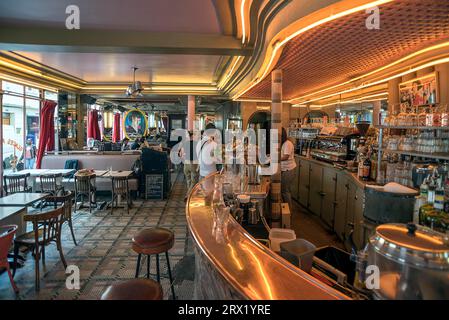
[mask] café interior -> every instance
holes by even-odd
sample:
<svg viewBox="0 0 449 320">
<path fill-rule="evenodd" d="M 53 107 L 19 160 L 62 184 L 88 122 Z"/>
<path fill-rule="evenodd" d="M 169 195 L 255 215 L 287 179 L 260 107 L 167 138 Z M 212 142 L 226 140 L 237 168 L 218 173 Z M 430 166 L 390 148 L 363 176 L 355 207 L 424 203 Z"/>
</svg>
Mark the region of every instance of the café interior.
<svg viewBox="0 0 449 320">
<path fill-rule="evenodd" d="M 0 198 L 0 300 L 232 300 L 449 300 L 449 1 L 445 0 L 163 0 L 71 0 L 49 1 L 4 0 L 0 2 Z M 211 143 L 231 157 L 210 167 L 203 163 L 203 146 Z M 238 133 L 262 131 L 275 133 L 257 136 L 257 161 L 250 162 L 251 139 Z M 235 133 L 230 144 L 225 144 L 225 132 Z M 377 286 L 367 280 L 377 275 Z M 243 162 L 237 160 L 241 149 Z"/>
</svg>

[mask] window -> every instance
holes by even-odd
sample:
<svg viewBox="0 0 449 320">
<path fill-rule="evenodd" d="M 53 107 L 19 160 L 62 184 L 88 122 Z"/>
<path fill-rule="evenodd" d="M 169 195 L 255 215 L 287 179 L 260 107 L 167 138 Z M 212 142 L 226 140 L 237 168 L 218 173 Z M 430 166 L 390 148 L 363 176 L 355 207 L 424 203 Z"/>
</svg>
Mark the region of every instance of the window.
<svg viewBox="0 0 449 320">
<path fill-rule="evenodd" d="M 3 167 L 5 173 L 10 171 L 16 165 L 17 161 L 22 155 L 24 139 L 24 100 L 23 96 L 24 92 L 24 86 L 3 81 L 2 86 L 3 90 L 8 93 L 3 95 L 2 113 L 4 118 L 2 127 L 3 141 Z"/>
<path fill-rule="evenodd" d="M 25 99 L 26 111 L 26 125 L 25 140 L 31 139 L 32 143 L 37 147 L 39 143 L 39 127 L 40 101 L 33 99 Z"/>
<path fill-rule="evenodd" d="M 1 124 L 6 125 L 8 125 L 8 127 L 11 123 L 11 113 L 7 113 L 3 112 L 2 121 L 4 122 Z"/>
<path fill-rule="evenodd" d="M 48 100 L 58 101 L 58 94 L 56 92 L 46 91 L 44 93 L 44 97 L 47 101 Z"/>
</svg>

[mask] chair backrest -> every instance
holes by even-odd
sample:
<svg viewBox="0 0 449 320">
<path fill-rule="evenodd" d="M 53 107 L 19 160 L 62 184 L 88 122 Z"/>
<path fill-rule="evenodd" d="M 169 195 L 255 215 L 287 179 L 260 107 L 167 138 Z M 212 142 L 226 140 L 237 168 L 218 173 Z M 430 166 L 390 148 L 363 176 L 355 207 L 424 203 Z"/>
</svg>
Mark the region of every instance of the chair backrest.
<svg viewBox="0 0 449 320">
<path fill-rule="evenodd" d="M 123 194 L 127 194 L 129 191 L 128 182 L 128 178 L 126 177 L 112 177 L 112 188 L 114 193 L 119 194 L 117 193 Z"/>
<path fill-rule="evenodd" d="M 71 191 L 67 191 L 64 195 L 60 196 L 50 196 L 46 197 L 46 201 L 49 202 L 55 202 L 55 208 L 57 204 L 60 203 L 63 205 L 64 209 L 64 220 L 70 219 L 72 214 L 72 204 L 73 194 Z"/>
<path fill-rule="evenodd" d="M 24 217 L 24 221 L 32 222 L 34 232 L 37 233 L 40 226 L 43 230 L 42 235 L 42 239 L 41 241 L 45 244 L 51 241 L 55 241 L 60 235 L 61 231 L 61 227 L 64 222 L 64 205 L 53 210 L 49 211 L 30 214 L 26 214 Z"/>
<path fill-rule="evenodd" d="M 0 226 L 0 260 L 5 259 L 7 258 L 9 250 L 11 246 L 13 239 L 18 227 L 17 225 L 7 225 L 3 226 Z"/>
<path fill-rule="evenodd" d="M 64 169 L 73 169 L 77 171 L 79 168 L 79 161 L 76 159 L 69 159 L 71 160 L 66 160 L 64 165 Z M 68 178 L 73 178 L 74 174 L 73 172 L 72 174 L 68 175 Z"/>
<path fill-rule="evenodd" d="M 75 188 L 76 192 L 81 193 L 88 193 L 92 190 L 92 186 L 96 185 L 95 184 L 96 175 L 75 175 Z"/>
<path fill-rule="evenodd" d="M 4 175 L 4 187 L 6 194 L 12 194 L 27 191 L 28 187 L 27 183 L 27 179 L 30 175 L 30 173 L 25 174 Z"/>
<path fill-rule="evenodd" d="M 57 179 L 63 175 L 61 174 L 43 174 L 45 175 L 40 175 L 40 178 L 41 192 L 45 193 L 56 194 L 57 186 Z"/>
</svg>

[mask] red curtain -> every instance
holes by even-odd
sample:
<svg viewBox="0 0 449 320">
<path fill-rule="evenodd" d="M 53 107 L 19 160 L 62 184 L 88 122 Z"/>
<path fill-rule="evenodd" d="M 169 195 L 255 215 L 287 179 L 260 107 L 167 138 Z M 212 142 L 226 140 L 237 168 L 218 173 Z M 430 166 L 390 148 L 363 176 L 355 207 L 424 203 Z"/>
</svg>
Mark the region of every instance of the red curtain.
<svg viewBox="0 0 449 320">
<path fill-rule="evenodd" d="M 98 115 L 98 111 L 93 109 L 90 113 L 88 120 L 87 134 L 87 138 L 92 138 L 96 140 L 101 140 L 101 135 L 99 126 Z"/>
<path fill-rule="evenodd" d="M 43 156 L 45 151 L 49 151 L 54 150 L 55 141 L 54 118 L 54 114 L 55 108 L 57 104 L 55 101 L 45 100 L 43 106 L 41 110 L 40 119 L 40 123 L 39 144 L 37 152 L 36 168 L 40 170 Z"/>
<path fill-rule="evenodd" d="M 114 143 L 120 142 L 121 138 L 120 129 L 120 115 L 121 114 L 118 113 L 114 114 L 113 132 L 112 139 Z"/>
</svg>

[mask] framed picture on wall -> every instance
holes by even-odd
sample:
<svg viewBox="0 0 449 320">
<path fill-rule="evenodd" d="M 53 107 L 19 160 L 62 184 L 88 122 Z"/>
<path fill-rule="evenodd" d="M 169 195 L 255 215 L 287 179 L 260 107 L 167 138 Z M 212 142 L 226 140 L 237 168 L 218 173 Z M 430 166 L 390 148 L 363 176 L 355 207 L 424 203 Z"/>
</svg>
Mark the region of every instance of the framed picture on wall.
<svg viewBox="0 0 449 320">
<path fill-rule="evenodd" d="M 437 73 L 435 72 L 425 76 L 413 79 L 399 84 L 399 88 L 400 100 L 401 105 L 407 108 L 438 104 L 438 81 Z"/>
<path fill-rule="evenodd" d="M 123 129 L 126 137 L 132 141 L 136 140 L 135 139 L 144 135 L 148 127 L 147 119 L 144 113 L 137 109 L 133 109 L 126 112 L 123 118 Z"/>
</svg>

